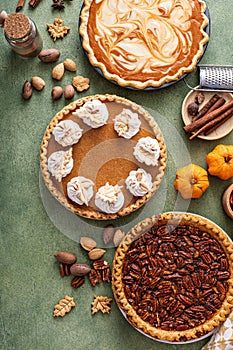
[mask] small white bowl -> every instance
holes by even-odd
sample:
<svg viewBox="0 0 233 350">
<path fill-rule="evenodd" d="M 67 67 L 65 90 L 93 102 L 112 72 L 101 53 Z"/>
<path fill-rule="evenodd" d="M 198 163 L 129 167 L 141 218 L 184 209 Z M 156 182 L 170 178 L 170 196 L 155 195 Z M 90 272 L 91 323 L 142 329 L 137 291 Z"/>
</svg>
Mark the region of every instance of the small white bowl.
<svg viewBox="0 0 233 350">
<path fill-rule="evenodd" d="M 224 192 L 222 198 L 222 204 L 225 211 L 228 216 L 232 219 L 233 219 L 233 208 L 230 202 L 231 195 L 232 197 L 233 195 L 233 184 L 232 184 L 228 186 Z"/>
<path fill-rule="evenodd" d="M 233 115 L 232 117 L 228 119 L 225 123 L 220 126 L 215 130 L 208 135 L 204 136 L 206 135 L 201 134 L 197 136 L 198 138 L 206 140 L 214 140 L 219 139 L 225 136 L 230 133 L 233 129 Z M 199 91 L 191 90 L 186 96 L 183 101 L 182 106 L 182 118 L 184 122 L 185 126 L 186 125 L 190 124 L 192 120 L 192 116 L 189 115 L 187 111 L 187 107 L 190 103 L 194 102 L 195 96 L 198 92 Z M 216 92 L 207 92 L 203 91 L 203 96 L 204 94 L 205 99 L 201 105 L 200 103 L 199 109 L 201 109 L 206 103 Z M 223 97 L 226 101 L 227 102 L 233 99 L 233 94 L 226 92 L 218 92 L 217 94 L 221 97 Z M 195 87 L 199 89 L 199 86 Z"/>
</svg>

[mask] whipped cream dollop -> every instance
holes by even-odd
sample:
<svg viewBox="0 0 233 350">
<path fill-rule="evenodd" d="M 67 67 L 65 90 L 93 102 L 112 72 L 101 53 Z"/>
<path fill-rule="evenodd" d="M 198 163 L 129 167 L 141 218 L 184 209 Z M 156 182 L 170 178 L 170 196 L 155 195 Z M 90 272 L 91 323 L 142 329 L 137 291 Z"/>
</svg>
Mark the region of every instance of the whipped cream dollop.
<svg viewBox="0 0 233 350">
<path fill-rule="evenodd" d="M 85 204 L 87 207 L 89 202 L 93 195 L 93 190 L 94 182 L 89 179 L 82 176 L 78 176 L 73 178 L 68 182 L 67 187 L 67 194 L 70 199 L 76 203 L 80 205 L 81 205 Z"/>
<path fill-rule="evenodd" d="M 82 119 L 84 123 L 92 127 L 93 128 L 97 128 L 102 126 L 106 124 L 109 116 L 109 113 L 107 108 L 105 104 L 98 100 L 92 100 L 94 101 L 89 101 L 87 102 L 81 107 L 74 112 L 72 114 Z"/>
<path fill-rule="evenodd" d="M 68 175 L 71 171 L 73 167 L 72 148 L 72 146 L 70 149 L 66 151 L 62 151 L 62 150 L 54 152 L 49 156 L 48 161 L 48 169 L 51 174 L 55 177 L 55 179 L 61 182 L 62 178 Z"/>
<path fill-rule="evenodd" d="M 142 196 L 152 191 L 152 176 L 142 168 L 137 168 L 139 169 L 130 171 L 129 176 L 125 179 L 126 187 L 134 196 Z"/>
<path fill-rule="evenodd" d="M 107 182 L 104 186 L 100 187 L 97 192 L 95 198 L 95 205 L 102 211 L 106 213 L 115 213 L 119 211 L 122 207 L 124 203 L 124 196 L 119 185 L 115 185 L 115 186 L 111 185 Z"/>
<path fill-rule="evenodd" d="M 83 131 L 77 123 L 71 120 L 63 120 L 56 125 L 52 133 L 53 133 L 55 140 L 64 147 L 73 145 L 74 144 L 78 142 L 82 135 L 82 131 Z"/>
<path fill-rule="evenodd" d="M 140 121 L 137 113 L 133 113 L 130 109 L 125 109 L 124 107 L 123 111 L 114 118 L 114 128 L 118 135 L 123 137 L 127 139 L 129 139 L 133 136 L 138 133 L 141 123 L 141 121 Z"/>
<path fill-rule="evenodd" d="M 158 161 L 160 154 L 160 149 L 159 144 L 157 140 L 148 136 L 139 139 L 135 147 L 134 146 L 134 151 L 133 153 L 135 157 L 139 162 L 144 163 L 149 166 L 151 165 L 153 166 L 158 165 Z"/>
</svg>

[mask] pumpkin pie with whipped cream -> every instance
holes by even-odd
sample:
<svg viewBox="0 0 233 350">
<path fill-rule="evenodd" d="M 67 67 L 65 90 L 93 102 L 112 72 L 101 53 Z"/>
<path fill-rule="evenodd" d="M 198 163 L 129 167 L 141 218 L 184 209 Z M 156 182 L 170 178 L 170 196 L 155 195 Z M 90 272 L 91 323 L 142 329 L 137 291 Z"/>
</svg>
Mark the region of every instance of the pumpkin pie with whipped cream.
<svg viewBox="0 0 233 350">
<path fill-rule="evenodd" d="M 138 89 L 144 89 L 150 87 L 157 88 L 167 83 L 174 82 L 185 74 L 194 70 L 204 51 L 204 47 L 210 38 L 205 30 L 208 25 L 208 19 L 205 14 L 206 8 L 205 2 L 201 0 L 101 0 L 85 0 L 80 17 L 80 32 L 83 48 L 87 53 L 90 63 L 101 71 L 106 78 L 124 87 L 132 87 Z"/>
<path fill-rule="evenodd" d="M 147 111 L 135 103 L 119 96 L 106 94 L 85 97 L 71 103 L 58 112 L 47 127 L 43 139 L 41 149 L 41 165 L 42 173 L 46 186 L 58 201 L 68 209 L 81 216 L 92 219 L 102 220 L 115 219 L 130 214 L 145 204 L 158 189 L 162 181 L 166 166 L 166 148 L 162 133 L 154 119 Z"/>
</svg>

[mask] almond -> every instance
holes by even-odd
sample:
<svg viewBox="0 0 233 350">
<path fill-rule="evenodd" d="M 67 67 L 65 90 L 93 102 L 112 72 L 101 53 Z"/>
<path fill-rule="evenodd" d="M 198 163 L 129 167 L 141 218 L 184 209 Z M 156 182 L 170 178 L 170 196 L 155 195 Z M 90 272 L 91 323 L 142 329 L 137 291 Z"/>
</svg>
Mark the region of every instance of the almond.
<svg viewBox="0 0 233 350">
<path fill-rule="evenodd" d="M 90 252 L 89 250 L 88 256 L 90 260 L 95 260 L 99 259 L 105 254 L 106 250 L 99 248 L 96 248 L 92 249 Z"/>
<path fill-rule="evenodd" d="M 87 264 L 83 263 L 79 263 L 77 262 L 75 263 L 70 267 L 70 271 L 72 275 L 77 276 L 82 276 L 87 275 L 90 271 L 91 269 Z"/>
<path fill-rule="evenodd" d="M 81 237 L 80 240 L 80 244 L 84 250 L 85 249 L 86 251 L 90 251 L 95 248 L 96 248 L 97 243 L 91 238 L 89 237 Z"/>
<path fill-rule="evenodd" d="M 113 240 L 114 235 L 115 231 L 114 226 L 110 224 L 108 225 L 104 228 L 103 235 L 103 241 L 105 245 L 106 245 Z"/>
<path fill-rule="evenodd" d="M 115 247 L 118 247 L 120 244 L 125 235 L 125 233 L 119 229 L 117 230 L 116 231 L 113 238 L 113 242 Z"/>
<path fill-rule="evenodd" d="M 65 264 L 73 264 L 75 263 L 77 259 L 75 255 L 73 253 L 66 251 L 60 251 L 56 253 L 55 252 L 54 256 L 57 260 L 59 262 Z"/>
<path fill-rule="evenodd" d="M 31 83 L 34 88 L 39 91 L 40 91 L 44 88 L 45 84 L 44 80 L 41 77 L 37 76 L 33 76 L 31 80 Z"/>
<path fill-rule="evenodd" d="M 65 68 L 64 70 L 64 65 L 65 64 L 62 63 L 58 64 L 53 68 L 52 73 L 52 78 L 56 80 L 61 80 L 64 74 Z"/>
<path fill-rule="evenodd" d="M 65 69 L 72 72 L 75 72 L 77 68 L 76 64 L 72 59 L 68 58 L 66 58 L 64 62 L 63 61 Z"/>
</svg>

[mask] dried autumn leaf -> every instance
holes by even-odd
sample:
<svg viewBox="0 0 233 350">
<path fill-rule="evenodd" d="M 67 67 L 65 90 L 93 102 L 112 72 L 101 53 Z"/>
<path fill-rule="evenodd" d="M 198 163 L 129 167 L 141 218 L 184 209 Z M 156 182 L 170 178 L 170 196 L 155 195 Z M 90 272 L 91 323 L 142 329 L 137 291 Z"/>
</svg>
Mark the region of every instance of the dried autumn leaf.
<svg viewBox="0 0 233 350">
<path fill-rule="evenodd" d="M 92 314 L 94 314 L 100 311 L 103 313 L 109 313 L 111 310 L 110 304 L 112 300 L 113 299 L 106 297 L 108 296 L 98 296 L 94 295 L 94 299 L 92 303 Z"/>
<path fill-rule="evenodd" d="M 67 295 L 66 294 L 65 298 L 61 299 L 58 304 L 54 306 L 54 316 L 59 316 L 63 317 L 66 313 L 70 312 L 72 307 L 75 307 L 75 303 L 73 299 L 74 298 Z"/>
</svg>

